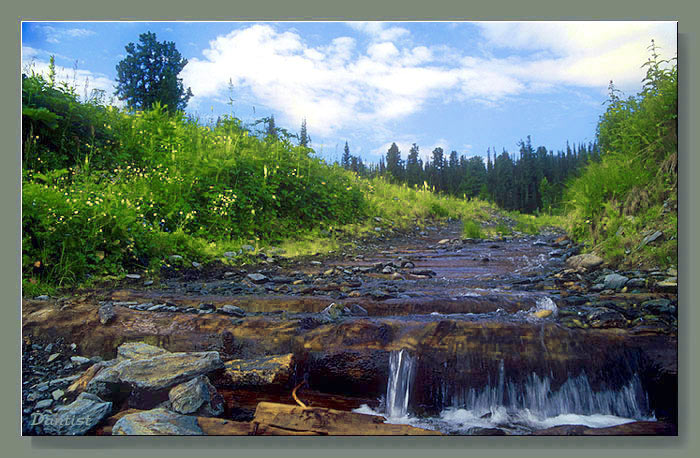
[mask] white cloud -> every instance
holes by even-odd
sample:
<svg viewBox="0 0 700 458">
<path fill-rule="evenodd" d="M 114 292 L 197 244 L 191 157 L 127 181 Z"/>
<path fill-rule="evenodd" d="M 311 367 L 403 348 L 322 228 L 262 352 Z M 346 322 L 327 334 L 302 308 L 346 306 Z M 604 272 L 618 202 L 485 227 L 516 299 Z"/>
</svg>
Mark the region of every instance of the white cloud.
<svg viewBox="0 0 700 458">
<path fill-rule="evenodd" d="M 630 87 L 637 89 L 645 71 L 639 67 L 649 56 L 647 48 L 652 37 L 664 52 L 663 56 L 676 55 L 675 23 L 641 22 L 569 22 L 483 23 L 478 25 L 483 35 L 476 48 L 483 51 L 476 55 L 469 49 L 450 48 L 444 45 L 415 46 L 406 28 L 380 22 L 349 22 L 348 26 L 370 38 L 362 47 L 353 37 L 340 36 L 321 46 L 311 46 L 295 31 L 280 31 L 271 24 L 249 25 L 211 41 L 200 57 L 191 58 L 181 75 L 186 86 L 191 87 L 195 95 L 189 105 L 195 107 L 203 99 L 227 94 L 229 79 L 234 85 L 234 99 L 255 100 L 282 113 L 281 124 L 296 127 L 306 117 L 310 131 L 322 136 L 330 136 L 345 128 L 361 130 L 381 142 L 385 142 L 389 124 L 421 111 L 428 103 L 455 101 L 496 105 L 509 98 L 532 92 L 545 93 L 563 87 L 595 87 L 604 91 L 611 78 L 621 88 Z"/>
<path fill-rule="evenodd" d="M 519 51 L 531 51 L 532 55 L 520 55 L 516 58 L 487 60 L 488 65 L 502 73 L 526 82 L 549 84 L 565 84 L 592 87 L 605 87 L 611 79 L 620 87 L 637 88 L 645 72 L 640 67 L 650 56 L 649 48 L 652 38 L 660 49 L 662 58 L 668 59 L 676 56 L 677 46 L 675 22 L 582 21 L 578 22 L 509 22 L 505 23 L 491 22 L 479 24 L 483 34 L 492 48 L 512 49 Z"/>
<path fill-rule="evenodd" d="M 46 41 L 53 44 L 59 44 L 65 37 L 74 38 L 83 38 L 95 35 L 95 32 L 84 28 L 72 28 L 66 29 L 40 23 L 35 23 L 33 26 L 34 30 L 38 31 L 44 34 Z"/>
<path fill-rule="evenodd" d="M 386 23 L 379 21 L 356 21 L 347 23 L 350 27 L 367 35 L 373 40 L 384 41 L 393 41 L 410 34 L 408 30 L 402 27 L 393 26 L 387 28 Z"/>
</svg>

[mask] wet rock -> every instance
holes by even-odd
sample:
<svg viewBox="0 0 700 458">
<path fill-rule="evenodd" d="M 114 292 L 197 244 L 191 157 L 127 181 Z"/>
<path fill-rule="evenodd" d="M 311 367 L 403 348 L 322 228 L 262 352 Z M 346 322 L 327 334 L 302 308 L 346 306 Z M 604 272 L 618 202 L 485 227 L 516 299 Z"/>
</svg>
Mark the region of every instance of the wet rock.
<svg viewBox="0 0 700 458">
<path fill-rule="evenodd" d="M 676 311 L 676 307 L 672 305 L 670 300 L 661 298 L 663 299 L 658 299 L 646 301 L 641 304 L 642 309 L 647 313 L 655 314 L 660 315 L 664 314 L 675 315 Z"/>
<path fill-rule="evenodd" d="M 574 269 L 581 269 L 588 270 L 593 269 L 599 266 L 603 263 L 603 259 L 593 254 L 588 253 L 570 257 L 566 261 L 566 265 Z"/>
<path fill-rule="evenodd" d="M 342 316 L 344 307 L 341 304 L 332 303 L 324 309 L 320 314 L 321 315 L 327 317 L 332 321 L 339 319 Z"/>
<path fill-rule="evenodd" d="M 246 312 L 242 309 L 240 307 L 229 304 L 227 304 L 222 306 L 222 307 L 218 309 L 219 313 L 222 313 L 228 315 L 239 317 L 244 317 L 246 316 Z"/>
<path fill-rule="evenodd" d="M 283 385 L 287 383 L 290 377 L 294 360 L 292 353 L 281 355 L 275 355 L 252 359 L 241 359 L 224 362 L 225 372 L 230 383 L 235 386 L 258 386 Z"/>
<path fill-rule="evenodd" d="M 129 414 L 118 420 L 112 429 L 112 435 L 203 435 L 204 433 L 197 423 L 197 418 L 193 416 L 188 416 L 175 413 L 163 408 L 159 408 L 152 410 Z"/>
<path fill-rule="evenodd" d="M 596 328 L 622 328 L 627 327 L 627 320 L 620 312 L 603 307 L 600 307 L 588 314 L 586 318 L 591 327 Z"/>
<path fill-rule="evenodd" d="M 101 324 L 106 325 L 112 322 L 116 318 L 116 314 L 114 311 L 113 305 L 111 303 L 107 303 L 103 305 L 98 309 L 98 316 Z"/>
<path fill-rule="evenodd" d="M 629 288 L 644 288 L 646 285 L 646 280 L 643 278 L 632 278 L 627 282 L 625 286 Z"/>
<path fill-rule="evenodd" d="M 256 284 L 260 284 L 269 281 L 268 277 L 262 274 L 258 273 L 251 273 L 246 276 L 247 279 Z"/>
<path fill-rule="evenodd" d="M 476 427 L 469 430 L 470 435 L 483 436 L 506 436 L 506 432 L 499 428 L 492 428 Z"/>
<path fill-rule="evenodd" d="M 615 274 L 609 274 L 604 277 L 604 288 L 606 289 L 619 290 L 623 288 L 629 279 L 625 276 L 613 273 Z"/>
<path fill-rule="evenodd" d="M 55 410 L 55 414 L 50 416 L 46 416 L 42 424 L 45 432 L 54 435 L 82 435 L 88 432 L 99 423 L 111 412 L 112 406 L 112 402 L 106 402 L 95 395 L 87 393 L 82 393 L 75 401 L 68 405 L 59 407 Z"/>
<path fill-rule="evenodd" d="M 202 375 L 189 381 L 173 387 L 169 392 L 169 401 L 172 408 L 175 412 L 183 414 L 195 414 L 203 416 L 216 416 L 222 414 L 224 410 L 223 405 L 223 399 L 206 376 Z"/>
<path fill-rule="evenodd" d="M 677 277 L 671 277 L 664 280 L 660 282 L 656 283 L 655 288 L 656 289 L 663 292 L 677 292 Z"/>
<path fill-rule="evenodd" d="M 209 352 L 177 353 L 169 353 L 145 359 L 128 360 L 119 363 L 110 369 L 116 372 L 121 383 L 125 383 L 134 388 L 150 391 L 156 391 L 169 388 L 176 384 L 200 375 L 206 374 L 224 366 L 217 352 L 211 351 Z"/>
<path fill-rule="evenodd" d="M 574 295 L 563 298 L 562 301 L 564 302 L 568 305 L 582 305 L 589 301 L 589 298 L 582 296 L 581 296 Z"/>
<path fill-rule="evenodd" d="M 358 304 L 351 304 L 349 308 L 350 313 L 351 315 L 360 316 L 367 316 L 368 314 L 367 310 Z"/>
<path fill-rule="evenodd" d="M 639 436 L 654 435 L 652 436 L 677 435 L 677 427 L 669 423 L 654 421 L 636 421 L 615 426 L 602 428 L 593 428 L 583 425 L 563 425 L 545 429 L 534 432 L 533 435 L 556 436 L 562 436 L 583 435 L 588 436 L 603 435 L 622 436 L 626 435 Z"/>
<path fill-rule="evenodd" d="M 311 432 L 326 435 L 440 435 L 439 432 L 403 425 L 384 423 L 385 418 L 380 416 L 357 413 L 317 407 L 304 408 L 300 406 L 265 402 L 260 402 L 256 409 L 253 423 L 262 426 L 270 426 L 293 432 Z"/>
<path fill-rule="evenodd" d="M 201 303 L 197 306 L 200 311 L 213 312 L 217 309 L 216 308 L 214 304 L 208 303 Z"/>
</svg>

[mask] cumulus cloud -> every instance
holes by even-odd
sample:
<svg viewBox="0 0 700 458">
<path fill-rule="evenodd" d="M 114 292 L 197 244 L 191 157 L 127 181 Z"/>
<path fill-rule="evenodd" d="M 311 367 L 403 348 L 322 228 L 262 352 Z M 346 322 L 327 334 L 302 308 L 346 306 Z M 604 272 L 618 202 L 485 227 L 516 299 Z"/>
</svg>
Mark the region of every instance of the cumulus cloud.
<svg viewBox="0 0 700 458">
<path fill-rule="evenodd" d="M 413 44 L 407 28 L 380 22 L 349 22 L 348 26 L 371 39 L 361 48 L 353 37 L 339 36 L 323 46 L 310 46 L 296 31 L 279 31 L 271 24 L 257 24 L 241 28 L 212 40 L 201 58 L 192 57 L 181 75 L 195 95 L 191 102 L 195 107 L 202 98 L 221 96 L 231 81 L 236 91 L 248 92 L 252 99 L 282 112 L 285 125 L 297 125 L 304 117 L 315 132 L 323 136 L 332 135 L 340 129 L 374 126 L 380 131 L 382 125 L 418 112 L 430 101 L 448 101 L 477 102 L 493 105 L 506 98 L 533 91 L 541 93 L 564 85 L 605 89 L 612 78 L 619 87 L 638 85 L 644 73 L 640 66 L 648 57 L 647 47 L 653 37 L 666 55 L 676 55 L 675 24 L 654 22 L 568 22 L 478 23 L 481 34 L 480 48 L 487 52 L 475 54 L 468 50 Z"/>
</svg>

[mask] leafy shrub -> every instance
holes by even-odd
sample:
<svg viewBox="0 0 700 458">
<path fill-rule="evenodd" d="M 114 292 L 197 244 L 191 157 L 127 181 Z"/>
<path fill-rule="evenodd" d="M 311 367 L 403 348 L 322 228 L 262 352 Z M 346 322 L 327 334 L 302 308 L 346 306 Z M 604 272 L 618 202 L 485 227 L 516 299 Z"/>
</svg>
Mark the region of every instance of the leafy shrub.
<svg viewBox="0 0 700 458">
<path fill-rule="evenodd" d="M 472 219 L 464 219 L 463 222 L 463 230 L 462 232 L 464 237 L 478 239 L 483 238 L 483 233 L 480 224 Z"/>
</svg>

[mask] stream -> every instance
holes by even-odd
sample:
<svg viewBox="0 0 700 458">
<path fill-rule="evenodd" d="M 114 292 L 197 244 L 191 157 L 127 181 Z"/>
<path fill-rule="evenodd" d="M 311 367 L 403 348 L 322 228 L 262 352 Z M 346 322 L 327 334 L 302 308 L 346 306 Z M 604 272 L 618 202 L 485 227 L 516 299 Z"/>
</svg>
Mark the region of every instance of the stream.
<svg viewBox="0 0 700 458">
<path fill-rule="evenodd" d="M 636 422 L 677 422 L 677 293 L 652 287 L 666 274 L 652 271 L 622 272 L 596 269 L 577 271 L 567 268 L 566 259 L 579 253 L 577 247 L 558 232 L 484 240 L 462 239 L 458 222 L 400 235 L 381 237 L 344 252 L 292 261 L 268 254 L 260 264 L 240 268 L 223 266 L 215 270 L 187 269 L 146 287 L 142 278 L 86 294 L 52 301 L 24 301 L 22 333 L 40 338 L 52 337 L 75 343 L 80 354 L 111 359 L 120 343 L 141 340 L 174 352 L 218 350 L 224 360 L 292 353 L 295 363 L 289 380 L 275 389 L 221 388 L 228 418 L 250 419 L 256 403 L 262 400 L 291 403 L 290 388 L 303 380 L 308 383 L 298 394 L 307 404 L 385 416 L 388 423 L 407 424 L 448 434 L 530 434 L 564 425 L 606 428 Z M 595 286 L 613 273 L 625 276 L 632 287 L 599 289 Z M 106 303 L 113 305 L 118 318 L 110 326 L 100 326 L 96 310 Z M 43 380 L 29 361 L 25 363 L 26 387 Z M 234 316 L 221 312 L 226 304 L 242 311 Z"/>
</svg>

